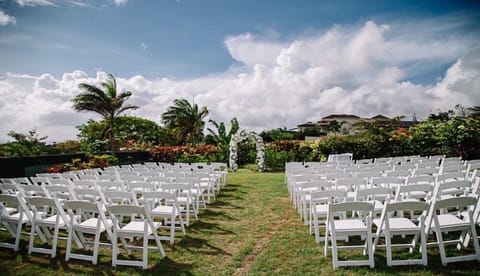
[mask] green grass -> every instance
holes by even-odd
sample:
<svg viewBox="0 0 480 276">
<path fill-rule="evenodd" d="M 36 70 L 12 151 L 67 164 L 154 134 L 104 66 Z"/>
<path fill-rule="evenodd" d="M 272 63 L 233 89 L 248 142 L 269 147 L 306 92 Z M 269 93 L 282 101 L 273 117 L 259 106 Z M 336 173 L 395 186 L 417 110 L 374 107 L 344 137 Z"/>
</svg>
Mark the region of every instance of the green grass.
<svg viewBox="0 0 480 276">
<path fill-rule="evenodd" d="M 111 268 L 111 249 L 106 248 L 101 250 L 98 266 L 87 262 L 76 260 L 64 261 L 66 242 L 60 240 L 56 259 L 50 259 L 47 255 L 37 254 L 27 255 L 28 237 L 21 244 L 21 249 L 17 254 L 8 249 L 0 249 L 0 275 L 35 275 L 44 274 L 75 275 L 79 274 L 90 275 L 130 275 L 134 274 L 177 275 L 316 275 L 324 274 L 359 275 L 480 275 L 479 262 L 463 262 L 442 267 L 437 249 L 429 249 L 429 266 L 425 268 L 420 266 L 412 266 L 387 268 L 384 253 L 380 250 L 376 255 L 375 269 L 363 268 L 341 268 L 334 272 L 332 268 L 331 254 L 326 259 L 323 255 L 323 244 L 317 246 L 313 236 L 308 233 L 308 227 L 304 225 L 291 203 L 285 186 L 283 173 L 255 173 L 244 169 L 238 172 L 229 174 L 227 185 L 207 209 L 202 209 L 198 221 L 194 221 L 187 229 L 187 237 L 177 233 L 174 247 L 163 243 L 167 257 L 162 259 L 158 252 L 151 251 L 149 255 L 149 269 L 144 271 L 140 268 L 121 267 Z M 4 240 L 5 235 L 1 234 L 0 240 Z M 135 257 L 139 258 L 140 254 L 135 252 Z"/>
</svg>

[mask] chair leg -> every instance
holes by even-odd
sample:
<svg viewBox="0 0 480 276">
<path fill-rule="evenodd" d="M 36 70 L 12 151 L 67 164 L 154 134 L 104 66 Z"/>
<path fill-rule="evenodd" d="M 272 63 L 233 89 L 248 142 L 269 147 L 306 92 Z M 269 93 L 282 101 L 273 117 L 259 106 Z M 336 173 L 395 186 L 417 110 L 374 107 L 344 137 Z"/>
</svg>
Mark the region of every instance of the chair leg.
<svg viewBox="0 0 480 276">
<path fill-rule="evenodd" d="M 31 227 L 29 243 L 28 254 L 30 254 L 32 253 L 33 245 L 34 247 L 35 232 L 35 228 L 37 227 L 35 223 L 35 221 L 33 221 Z"/>
<path fill-rule="evenodd" d="M 147 269 L 148 267 L 148 235 L 144 235 L 143 240 L 143 247 L 142 255 L 143 266 L 142 264 L 143 269 Z M 154 229 L 153 231 L 155 231 Z"/>
<path fill-rule="evenodd" d="M 57 246 L 59 231 L 58 222 L 57 225 L 54 230 L 54 235 L 52 243 L 52 251 L 51 258 L 55 258 L 56 254 Z"/>
<path fill-rule="evenodd" d="M 97 229 L 97 230 L 95 234 L 94 244 L 93 251 L 92 264 L 95 265 L 97 264 L 98 257 L 98 253 L 100 237 L 100 229 Z"/>
<path fill-rule="evenodd" d="M 434 232 L 436 232 L 437 241 L 440 253 L 442 265 L 445 266 L 447 265 L 447 262 L 445 249 L 443 241 L 442 233 L 440 229 L 438 229 Z"/>
<path fill-rule="evenodd" d="M 69 261 L 71 252 L 72 242 L 73 230 L 74 232 L 73 228 L 71 229 L 69 229 L 68 233 L 67 244 L 66 251 L 66 255 L 65 260 L 68 261 Z"/>
</svg>

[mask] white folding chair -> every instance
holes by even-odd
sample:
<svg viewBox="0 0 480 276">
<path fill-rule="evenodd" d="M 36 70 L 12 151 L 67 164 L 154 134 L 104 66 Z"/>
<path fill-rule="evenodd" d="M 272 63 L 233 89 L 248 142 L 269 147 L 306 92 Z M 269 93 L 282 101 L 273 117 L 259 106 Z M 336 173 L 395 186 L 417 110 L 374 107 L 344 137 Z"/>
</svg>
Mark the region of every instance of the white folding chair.
<svg viewBox="0 0 480 276">
<path fill-rule="evenodd" d="M 298 197 L 297 202 L 299 202 L 298 207 L 298 211 L 300 215 L 304 220 L 304 224 L 307 225 L 309 221 L 308 219 L 308 215 L 310 208 L 310 197 L 312 192 L 322 190 L 331 189 L 334 183 L 326 180 L 321 181 L 317 180 L 318 181 L 305 182 L 298 184 Z"/>
<path fill-rule="evenodd" d="M 9 248 L 15 251 L 19 251 L 19 245 L 22 234 L 21 232 L 23 226 L 30 222 L 29 217 L 31 218 L 32 216 L 27 216 L 26 211 L 28 210 L 24 210 L 20 201 L 21 200 L 18 196 L 14 195 L 0 194 L 0 223 L 2 226 L 1 230 L 8 232 L 11 237 L 15 239 L 13 243 L 5 242 L 0 242 L 0 247 Z"/>
<path fill-rule="evenodd" d="M 373 204 L 368 202 L 341 202 L 343 203 L 329 204 L 327 220 L 325 244 L 324 251 L 326 257 L 328 254 L 328 250 L 332 249 L 333 267 L 335 269 L 341 266 L 370 266 L 370 268 L 374 268 L 374 259 L 372 242 L 372 235 L 371 228 L 372 224 L 371 219 L 373 215 Z M 368 255 L 368 260 L 352 260 L 352 259 L 340 261 L 338 257 L 338 250 L 363 250 L 364 254 Z M 356 236 L 366 239 L 365 243 L 361 245 L 337 245 L 337 239 L 343 239 L 345 237 Z M 342 218 L 345 212 L 357 213 L 361 216 L 357 218 Z M 331 247 L 329 244 L 331 241 Z"/>
<path fill-rule="evenodd" d="M 380 215 L 384 208 L 385 203 L 390 201 L 393 197 L 392 189 L 385 187 L 373 187 L 375 188 L 358 189 L 355 194 L 355 201 L 364 202 L 370 202 L 374 204 L 373 218 L 377 217 L 377 215 Z"/>
<path fill-rule="evenodd" d="M 105 191 L 103 192 L 103 196 L 105 200 L 105 205 L 121 204 L 126 205 L 134 205 L 138 206 L 139 204 L 137 200 L 137 197 L 135 193 L 131 191 L 126 191 L 108 190 L 110 191 Z"/>
<path fill-rule="evenodd" d="M 162 185 L 162 191 L 170 192 L 175 194 L 177 203 L 183 212 L 185 216 L 185 222 L 186 226 L 190 226 L 190 217 L 192 212 L 194 217 L 198 221 L 198 212 L 196 202 L 196 196 L 191 194 L 192 184 L 184 183 L 173 183 L 171 184 L 166 184 Z"/>
<path fill-rule="evenodd" d="M 120 205 L 107 206 L 107 207 L 113 222 L 112 257 L 112 266 L 116 267 L 117 265 L 140 266 L 144 269 L 148 269 L 148 249 L 158 249 L 160 252 L 162 257 L 165 257 L 165 253 L 158 235 L 157 234 L 158 229 L 162 223 L 153 221 L 144 206 Z M 142 261 L 118 259 L 119 251 L 118 240 L 119 238 L 124 248 L 130 256 L 132 249 L 142 249 Z M 125 238 L 136 237 L 134 236 L 143 238 L 143 245 L 139 246 L 128 244 Z M 152 235 L 156 244 L 154 248 L 149 247 L 148 242 Z M 121 221 L 121 219 L 129 217 L 129 220 L 125 222 Z"/>
<path fill-rule="evenodd" d="M 426 213 L 428 209 L 428 203 L 419 201 L 405 201 L 403 202 L 387 202 L 382 212 L 380 219 L 374 219 L 372 224 L 376 225 L 377 229 L 375 237 L 373 250 L 375 251 L 377 247 L 385 247 L 387 258 L 387 266 L 402 265 L 409 265 L 418 264 L 426 266 L 427 262 L 426 237 L 424 230 Z M 417 245 L 419 238 L 420 240 L 421 259 L 393 259 L 392 248 L 408 248 L 410 254 L 412 254 Z M 409 241 L 409 243 L 393 243 L 393 236 L 413 236 Z M 419 212 L 422 214 L 416 219 L 410 218 L 403 215 L 405 211 L 412 212 Z M 382 236 L 385 240 L 385 245 L 381 246 L 379 245 L 379 241 Z"/>
<path fill-rule="evenodd" d="M 69 216 L 69 222 L 67 226 L 68 232 L 68 236 L 65 261 L 69 261 L 69 259 L 78 259 L 92 262 L 93 265 L 97 264 L 98 256 L 98 251 L 100 243 L 100 237 L 102 233 L 106 232 L 109 239 L 112 240 L 112 233 L 111 231 L 113 224 L 111 220 L 106 218 L 100 202 L 72 201 L 66 200 L 68 201 L 63 202 Z M 93 250 L 92 255 L 72 252 L 72 240 L 75 235 L 78 235 L 83 247 L 88 250 L 90 241 L 86 240 L 85 235 L 93 235 Z"/>
<path fill-rule="evenodd" d="M 165 240 L 169 241 L 171 245 L 173 245 L 175 236 L 175 230 L 178 229 L 182 231 L 183 235 L 186 235 L 184 224 L 181 213 L 183 210 L 178 204 L 176 194 L 174 193 L 158 191 L 151 192 L 143 193 L 143 197 L 148 210 L 152 219 L 159 218 L 163 220 L 163 225 L 170 230 L 169 237 L 159 236 L 161 240 Z"/>
<path fill-rule="evenodd" d="M 126 189 L 124 183 L 121 181 L 114 181 L 108 180 L 110 181 L 97 181 L 96 184 L 98 188 L 99 189 L 103 191 L 125 191 Z"/>
<path fill-rule="evenodd" d="M 430 231 L 435 232 L 436 242 L 427 243 L 428 246 L 438 246 L 440 253 L 442 263 L 445 267 L 448 263 L 475 260 L 480 261 L 480 248 L 476 230 L 476 226 L 473 217 L 472 211 L 477 203 L 477 197 L 462 196 L 440 200 L 433 200 L 429 213 L 426 220 L 425 234 L 429 235 Z M 446 249 L 446 245 L 454 245 L 458 248 L 463 248 L 469 246 L 464 244 L 464 238 L 466 232 L 471 236 L 474 249 L 474 253 L 469 255 L 451 256 L 447 256 Z M 448 233 L 451 237 L 456 232 L 460 232 L 459 237 L 447 240 L 444 239 L 444 233 Z M 448 213 L 444 213 L 444 210 L 448 210 Z"/>
<path fill-rule="evenodd" d="M 36 197 L 27 197 L 26 201 L 28 205 L 33 212 L 33 218 L 31 222 L 32 226 L 31 227 L 29 245 L 28 254 L 35 252 L 37 253 L 50 254 L 52 259 L 56 257 L 57 245 L 59 233 L 59 229 L 66 226 L 68 219 L 59 204 L 54 198 Z M 35 239 L 36 234 L 46 236 L 51 242 L 51 248 L 34 247 Z M 53 228 L 53 237 L 50 230 L 50 229 Z M 75 242 L 79 243 L 78 237 Z"/>
<path fill-rule="evenodd" d="M 344 190 L 339 190 L 331 189 L 333 190 L 317 191 L 312 191 L 310 197 L 310 233 L 312 233 L 312 227 L 315 235 L 315 239 L 316 243 L 320 243 L 325 238 L 320 236 L 320 223 L 325 224 L 328 213 L 328 204 L 333 203 L 337 203 L 346 201 L 347 197 L 347 192 Z"/>
</svg>

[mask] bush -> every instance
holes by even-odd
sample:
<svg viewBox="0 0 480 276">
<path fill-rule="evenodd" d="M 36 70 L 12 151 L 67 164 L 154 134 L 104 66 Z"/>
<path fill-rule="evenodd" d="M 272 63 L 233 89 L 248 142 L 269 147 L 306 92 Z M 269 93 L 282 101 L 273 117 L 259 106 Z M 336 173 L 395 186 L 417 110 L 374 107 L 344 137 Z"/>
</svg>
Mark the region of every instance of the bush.
<svg viewBox="0 0 480 276">
<path fill-rule="evenodd" d="M 177 162 L 216 162 L 218 159 L 220 154 L 216 146 L 210 145 L 204 145 L 200 146 L 158 146 L 152 147 L 148 149 L 149 154 L 149 158 L 151 161 L 172 163 Z"/>
</svg>

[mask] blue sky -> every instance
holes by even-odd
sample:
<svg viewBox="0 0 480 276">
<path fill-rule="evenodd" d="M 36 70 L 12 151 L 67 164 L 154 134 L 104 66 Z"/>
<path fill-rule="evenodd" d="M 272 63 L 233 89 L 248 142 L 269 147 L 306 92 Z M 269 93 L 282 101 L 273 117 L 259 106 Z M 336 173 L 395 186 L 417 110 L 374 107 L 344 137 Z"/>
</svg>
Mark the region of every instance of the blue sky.
<svg viewBox="0 0 480 276">
<path fill-rule="evenodd" d="M 453 108 L 452 102 L 468 105 L 480 104 L 478 92 L 479 69 L 480 5 L 478 1 L 360 1 L 203 0 L 0 0 L 0 95 L 16 93 L 15 100 L 0 102 L 0 122 L 0 142 L 9 138 L 4 134 L 15 128 L 25 131 L 34 127 L 54 140 L 75 138 L 75 127 L 95 115 L 74 113 L 68 100 L 78 92 L 78 82 L 100 82 L 107 71 L 116 75 L 122 88 L 133 91 L 132 101 L 142 107 L 132 115 L 142 116 L 159 122 L 159 116 L 176 96 L 194 100 L 210 108 L 213 119 L 228 122 L 233 115 L 239 118 L 241 126 L 258 130 L 277 127 L 292 127 L 308 120 L 317 120 L 331 113 L 355 113 L 364 117 L 382 113 L 388 116 L 422 114 Z M 11 114 L 17 105 L 34 115 Z M 411 97 L 417 97 L 420 102 L 409 103 Z M 277 111 L 271 107 L 286 106 Z M 253 96 L 259 99 L 252 103 Z"/>
</svg>

